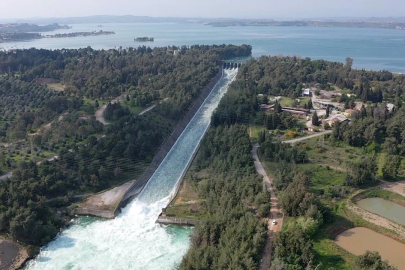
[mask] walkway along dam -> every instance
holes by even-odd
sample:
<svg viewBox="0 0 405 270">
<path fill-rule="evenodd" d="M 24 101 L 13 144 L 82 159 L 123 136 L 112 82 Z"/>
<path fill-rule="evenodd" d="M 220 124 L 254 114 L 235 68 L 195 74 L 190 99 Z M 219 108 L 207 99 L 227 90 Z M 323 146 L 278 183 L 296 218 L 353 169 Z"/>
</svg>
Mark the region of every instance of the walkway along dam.
<svg viewBox="0 0 405 270">
<path fill-rule="evenodd" d="M 175 269 L 188 249 L 190 244 L 189 237 L 192 232 L 192 227 L 166 226 L 154 223 L 162 209 L 167 206 L 172 192 L 176 187 L 198 147 L 200 142 L 209 126 L 212 113 L 237 73 L 237 69 L 223 70 L 223 75 L 204 101 L 182 132 L 177 141 L 172 143 L 172 147 L 145 185 L 139 195 L 128 204 L 116 218 L 108 220 L 88 217 L 82 217 L 75 219 L 72 226 L 58 235 L 56 239 L 43 248 L 37 258 L 29 263 L 28 270 L 65 269 Z"/>
</svg>

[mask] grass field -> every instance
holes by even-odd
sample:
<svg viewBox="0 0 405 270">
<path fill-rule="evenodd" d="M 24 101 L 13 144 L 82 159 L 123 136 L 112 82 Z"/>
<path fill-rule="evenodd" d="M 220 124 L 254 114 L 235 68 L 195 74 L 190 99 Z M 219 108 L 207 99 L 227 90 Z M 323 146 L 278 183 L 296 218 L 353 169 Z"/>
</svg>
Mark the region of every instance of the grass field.
<svg viewBox="0 0 405 270">
<path fill-rule="evenodd" d="M 65 85 L 63 85 L 60 83 L 49 83 L 51 84 L 47 84 L 47 87 L 51 89 L 59 92 L 64 91 L 65 87 Z"/>
<path fill-rule="evenodd" d="M 344 229 L 348 229 L 353 227 L 353 222 L 347 219 L 340 215 L 336 215 L 336 219 L 333 223 L 322 226 L 316 234 L 314 238 L 314 244 L 313 248 L 316 255 L 316 261 L 322 263 L 322 269 L 348 270 L 352 269 L 351 264 L 353 263 L 355 256 L 348 252 L 342 249 L 334 243 L 334 238 L 336 233 Z"/>
<path fill-rule="evenodd" d="M 330 142 L 327 135 L 314 138 L 303 141 L 296 146 L 301 147 L 308 150 L 308 155 L 312 162 L 319 163 L 330 166 L 332 168 L 339 168 L 343 169 L 346 168 L 346 162 L 350 162 L 359 161 L 365 155 L 367 155 L 362 148 L 356 148 L 348 145 L 342 142 L 336 142 L 333 146 Z"/>
<path fill-rule="evenodd" d="M 297 166 L 299 170 L 304 172 L 310 177 L 311 181 L 309 187 L 311 192 L 318 193 L 326 189 L 327 187 L 332 186 L 340 185 L 344 184 L 345 172 L 336 170 L 329 167 L 316 164 L 301 164 Z"/>
<path fill-rule="evenodd" d="M 204 179 L 208 176 L 204 170 L 197 173 L 195 171 L 192 167 L 194 166 L 192 164 L 189 171 L 186 174 L 179 190 L 179 191 L 167 208 L 165 212 L 167 216 L 173 216 L 178 218 L 193 219 L 200 219 L 207 218 L 208 214 L 205 205 L 205 200 L 200 198 L 198 194 L 198 185 L 203 184 L 206 179 Z M 198 183 L 190 178 L 193 177 L 202 178 Z"/>
</svg>

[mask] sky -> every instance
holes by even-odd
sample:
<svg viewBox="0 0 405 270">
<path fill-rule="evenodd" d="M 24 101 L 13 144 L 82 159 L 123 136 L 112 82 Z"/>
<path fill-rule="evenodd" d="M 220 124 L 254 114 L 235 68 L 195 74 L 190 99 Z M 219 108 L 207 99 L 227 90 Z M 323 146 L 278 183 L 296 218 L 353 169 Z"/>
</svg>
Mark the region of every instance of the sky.
<svg viewBox="0 0 405 270">
<path fill-rule="evenodd" d="M 405 15 L 405 1 L 401 0 L 283 0 L 207 0 L 203 1 L 197 0 L 88 0 L 1 0 L 0 19 L 47 17 L 73 17 L 97 15 L 127 15 L 161 17 L 192 17 L 225 18 L 279 19 L 284 18 L 288 19 L 342 17 L 399 17 Z"/>
</svg>

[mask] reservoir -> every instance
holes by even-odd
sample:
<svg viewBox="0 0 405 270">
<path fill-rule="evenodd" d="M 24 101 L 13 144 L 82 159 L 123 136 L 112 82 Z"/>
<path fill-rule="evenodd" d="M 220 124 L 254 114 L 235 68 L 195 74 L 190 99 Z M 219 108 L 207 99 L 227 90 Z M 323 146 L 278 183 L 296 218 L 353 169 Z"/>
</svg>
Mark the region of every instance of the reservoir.
<svg viewBox="0 0 405 270">
<path fill-rule="evenodd" d="M 323 59 L 333 61 L 345 62 L 345 57 L 351 57 L 354 61 L 353 67 L 371 70 L 384 70 L 405 73 L 405 54 L 404 31 L 392 29 L 361 28 L 325 27 L 301 27 L 285 26 L 281 27 L 263 26 L 251 26 L 213 27 L 202 24 L 188 23 L 103 23 L 103 27 L 99 29 L 98 24 L 70 24 L 71 29 L 63 29 L 42 33 L 47 34 L 100 31 L 114 31 L 116 35 L 78 37 L 74 38 L 48 38 L 19 42 L 4 42 L 0 44 L 0 49 L 27 48 L 59 49 L 66 48 L 72 49 L 85 48 L 90 45 L 93 49 L 103 49 L 145 46 L 158 47 L 190 45 L 232 44 L 236 45 L 247 44 L 252 45 L 253 49 L 252 53 L 255 58 L 264 55 L 299 55 L 303 58 L 308 57 L 312 59 Z M 154 37 L 154 43 L 134 42 L 134 38 L 145 36 Z"/>
<path fill-rule="evenodd" d="M 390 201 L 380 198 L 377 197 L 373 198 L 369 198 L 363 199 L 357 202 L 358 206 L 368 211 L 398 223 L 404 225 L 405 225 L 405 207 Z"/>
<path fill-rule="evenodd" d="M 74 225 L 60 234 L 55 239 L 42 249 L 39 255 L 35 260 L 31 261 L 26 269 L 35 270 L 125 270 L 154 270 L 175 269 L 189 248 L 190 243 L 189 239 L 192 229 L 173 226 L 164 226 L 154 223 L 161 211 L 169 202 L 170 194 L 177 184 L 181 177 L 209 126 L 212 113 L 227 90 L 229 84 L 236 76 L 238 70 L 224 70 L 224 74 L 185 129 L 139 196 L 124 208 L 117 218 L 110 220 L 104 220 L 82 217 L 75 220 Z"/>
<path fill-rule="evenodd" d="M 372 251 L 378 251 L 381 256 L 383 260 L 388 260 L 391 265 L 396 266 L 400 270 L 405 270 L 405 245 L 388 237 L 363 227 L 355 227 L 357 228 L 350 229 L 344 232 L 337 236 L 335 243 L 342 248 L 355 255 L 359 255 L 364 254 L 367 250 Z"/>
</svg>

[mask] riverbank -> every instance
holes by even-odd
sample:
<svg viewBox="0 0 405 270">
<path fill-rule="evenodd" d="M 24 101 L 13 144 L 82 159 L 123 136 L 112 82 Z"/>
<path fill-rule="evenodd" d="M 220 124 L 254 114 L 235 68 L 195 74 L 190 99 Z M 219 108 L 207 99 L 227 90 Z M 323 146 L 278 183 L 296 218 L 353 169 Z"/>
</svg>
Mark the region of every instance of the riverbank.
<svg viewBox="0 0 405 270">
<path fill-rule="evenodd" d="M 20 269 L 20 268 L 25 262 L 25 261 L 29 259 L 29 256 L 27 250 L 21 246 L 10 240 L 4 238 L 0 236 L 0 269 L 5 270 L 5 269 L 9 270 Z"/>
</svg>

